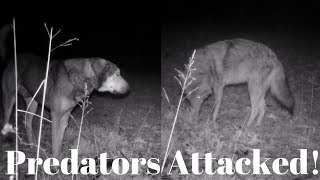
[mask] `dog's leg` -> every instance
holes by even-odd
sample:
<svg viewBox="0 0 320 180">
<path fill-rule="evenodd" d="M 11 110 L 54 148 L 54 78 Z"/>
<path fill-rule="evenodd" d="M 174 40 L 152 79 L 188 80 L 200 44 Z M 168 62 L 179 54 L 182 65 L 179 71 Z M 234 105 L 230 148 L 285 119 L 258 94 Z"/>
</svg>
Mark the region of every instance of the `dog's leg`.
<svg viewBox="0 0 320 180">
<path fill-rule="evenodd" d="M 12 112 L 12 109 L 15 103 L 15 95 L 9 94 L 7 94 L 3 93 L 3 100 L 4 116 L 4 125 L 2 130 L 1 131 L 2 134 L 5 135 L 13 129 L 12 125 L 9 122 L 10 116 Z"/>
<path fill-rule="evenodd" d="M 222 86 L 216 86 L 218 87 L 214 88 L 215 99 L 214 108 L 213 117 L 213 121 L 217 121 L 216 120 L 218 116 L 219 111 L 221 104 L 222 100 L 223 92 L 224 87 Z"/>
<path fill-rule="evenodd" d="M 34 136 L 32 127 L 32 123 L 34 115 L 32 114 L 26 114 L 25 118 L 26 117 L 25 122 L 27 127 L 26 128 L 29 143 L 34 143 Z M 29 103 L 30 105 L 28 110 L 30 113 L 36 113 L 36 112 L 38 105 L 38 101 L 37 103 L 34 99 L 32 102 L 31 101 L 32 100 L 31 96 L 30 98 L 25 98 L 26 106 L 28 107 Z M 31 103 L 31 105 L 30 103 L 30 101 Z"/>
<path fill-rule="evenodd" d="M 61 150 L 61 148 L 63 140 L 65 128 L 67 127 L 68 123 L 68 118 L 69 120 L 71 110 L 68 111 L 64 113 L 61 113 L 61 111 L 55 111 L 51 112 L 52 124 L 52 149 L 53 157 L 57 158 L 61 158 L 59 157 Z"/>
</svg>

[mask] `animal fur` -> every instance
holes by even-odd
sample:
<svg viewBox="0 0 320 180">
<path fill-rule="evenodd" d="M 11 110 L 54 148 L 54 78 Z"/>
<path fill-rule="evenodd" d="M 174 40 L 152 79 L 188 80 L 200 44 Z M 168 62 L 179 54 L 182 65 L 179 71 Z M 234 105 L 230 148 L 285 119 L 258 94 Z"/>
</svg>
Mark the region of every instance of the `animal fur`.
<svg viewBox="0 0 320 180">
<path fill-rule="evenodd" d="M 211 94 L 214 93 L 215 99 L 215 106 L 213 114 L 213 120 L 217 119 L 222 99 L 224 86 L 229 85 L 243 83 L 247 83 L 250 96 L 251 106 L 251 111 L 248 123 L 249 127 L 257 117 L 257 124 L 261 124 L 263 118 L 266 110 L 265 101 L 265 95 L 269 89 L 279 102 L 292 114 L 294 106 L 294 99 L 288 86 L 283 66 L 279 61 L 275 53 L 269 48 L 263 44 L 244 39 L 231 39 L 217 42 L 197 50 L 194 59 L 194 63 L 192 67 L 196 69 L 193 73 L 193 76 L 196 80 L 186 89 L 185 93 L 187 94 L 196 87 L 198 87 L 198 89 L 190 94 L 187 98 L 191 104 L 191 112 L 193 119 L 198 119 L 201 105 L 206 98 Z"/>
<path fill-rule="evenodd" d="M 67 127 L 70 114 L 73 108 L 77 105 L 77 101 L 83 97 L 86 83 L 89 95 L 95 89 L 101 92 L 110 92 L 114 94 L 123 94 L 127 92 L 129 88 L 128 83 L 121 77 L 119 68 L 113 63 L 107 60 L 97 57 L 93 58 L 80 58 L 68 59 L 61 61 L 51 60 L 47 85 L 45 106 L 50 112 L 52 124 L 52 152 L 54 157 L 59 158 L 65 129 Z M 29 112 L 34 113 L 36 112 L 38 105 L 42 103 L 43 87 L 35 98 L 31 103 L 32 98 L 42 81 L 44 80 L 47 60 L 41 57 L 33 54 L 17 54 L 18 64 L 18 94 L 23 97 L 27 105 L 30 104 Z M 13 128 L 9 121 L 10 117 L 15 101 L 15 76 L 14 63 L 13 59 L 8 57 L 7 48 L 3 42 L 0 42 L 1 57 L 8 63 L 2 75 L 1 88 L 2 88 L 4 113 L 4 126 L 1 132 L 4 136 Z M 27 114 L 26 127 L 29 143 L 34 143 L 32 124 L 33 115 Z M 0 33 L 3 41 L 9 31 L 8 25 L 1 29 Z"/>
</svg>

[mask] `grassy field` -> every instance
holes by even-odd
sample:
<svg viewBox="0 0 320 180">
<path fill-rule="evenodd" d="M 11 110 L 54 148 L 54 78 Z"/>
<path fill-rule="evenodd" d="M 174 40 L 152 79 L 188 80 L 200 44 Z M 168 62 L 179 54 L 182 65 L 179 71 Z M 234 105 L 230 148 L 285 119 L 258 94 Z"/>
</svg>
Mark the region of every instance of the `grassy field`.
<svg viewBox="0 0 320 180">
<path fill-rule="evenodd" d="M 130 93 L 125 96 L 115 96 L 108 93 L 100 93 L 94 92 L 89 99 L 91 103 L 87 109 L 88 110 L 92 109 L 84 119 L 80 145 L 79 150 L 79 158 L 89 157 L 93 158 L 102 153 L 107 152 L 109 157 L 116 158 L 133 158 L 143 157 L 147 159 L 160 156 L 161 134 L 160 109 L 160 80 L 159 75 L 127 72 L 125 76 L 130 85 L 131 89 Z M 62 150 L 63 157 L 70 157 L 70 148 L 76 148 L 78 134 L 81 115 L 81 108 L 77 107 L 72 113 L 73 117 L 69 119 L 69 124 L 65 132 Z M 6 151 L 15 149 L 14 134 L 10 134 L 10 136 L 2 139 L 0 161 L 2 162 L 0 166 L 0 179 L 8 179 L 9 177 L 5 175 L 7 164 L 7 156 Z M 42 146 L 46 151 L 49 158 L 51 151 L 51 128 L 50 123 L 44 123 L 42 138 Z M 140 168 L 140 176 L 114 176 L 100 176 L 95 179 L 143 179 L 148 178 L 145 168 Z M 19 149 L 25 153 L 27 158 L 36 156 L 36 150 L 19 142 Z M 25 164 L 19 167 L 20 179 L 34 179 L 34 176 L 25 175 L 27 170 Z M 44 176 L 40 175 L 41 179 L 71 179 L 71 176 Z M 25 128 L 22 122 L 19 127 L 20 135 L 26 143 L 27 140 Z M 37 136 L 39 123 L 38 118 L 34 118 L 33 126 Z M 77 179 L 94 179 L 94 176 L 77 176 Z M 19 114 L 19 119 L 23 120 L 23 114 Z M 14 115 L 12 115 L 11 122 L 14 123 Z M 40 112 L 38 107 L 38 113 Z"/>
<path fill-rule="evenodd" d="M 320 113 L 319 101 L 320 97 L 319 71 L 320 65 L 319 58 L 320 54 L 317 34 L 293 32 L 289 29 L 274 29 L 270 30 L 249 28 L 220 28 L 212 26 L 192 25 L 164 25 L 162 29 L 161 46 L 161 86 L 167 92 L 170 102 L 166 99 L 164 91 L 161 95 L 162 149 L 162 155 L 164 154 L 174 117 L 174 111 L 177 106 L 181 89 L 174 77 L 178 75 L 174 68 L 183 70 L 183 65 L 188 63 L 188 59 L 191 55 L 193 50 L 204 46 L 219 40 L 234 38 L 244 38 L 261 42 L 265 44 L 275 51 L 284 66 L 290 87 L 294 97 L 296 105 L 292 119 L 289 114 L 277 104 L 270 94 L 267 94 L 266 99 L 267 110 L 261 126 L 253 126 L 249 128 L 244 127 L 245 120 L 250 112 L 250 104 L 248 91 L 246 85 L 229 86 L 225 88 L 219 115 L 216 124 L 210 118 L 213 106 L 213 96 L 209 97 L 202 106 L 199 121 L 190 120 L 187 105 L 183 101 L 176 126 L 172 141 L 171 153 L 168 160 L 172 162 L 174 152 L 181 150 L 186 162 L 188 169 L 191 173 L 191 162 L 190 158 L 192 153 L 199 152 L 201 157 L 206 153 L 212 153 L 215 158 L 227 157 L 236 160 L 243 157 L 252 158 L 252 149 L 261 149 L 261 158 L 269 158 L 274 159 L 280 157 L 286 158 L 290 161 L 293 157 L 299 157 L 299 149 L 308 149 L 308 173 L 311 175 L 295 176 L 289 173 L 286 175 L 242 176 L 238 174 L 227 176 L 192 175 L 184 176 L 173 175 L 165 178 L 178 179 L 217 179 L 221 180 L 228 179 L 302 179 L 320 179 L 319 175 L 313 176 L 312 171 L 315 167 L 311 151 L 320 149 L 319 121 Z M 203 160 L 199 167 L 204 168 Z M 169 171 L 168 164 L 164 170 Z M 176 168 L 174 173 L 180 172 Z M 270 168 L 270 163 L 266 162 Z"/>
</svg>

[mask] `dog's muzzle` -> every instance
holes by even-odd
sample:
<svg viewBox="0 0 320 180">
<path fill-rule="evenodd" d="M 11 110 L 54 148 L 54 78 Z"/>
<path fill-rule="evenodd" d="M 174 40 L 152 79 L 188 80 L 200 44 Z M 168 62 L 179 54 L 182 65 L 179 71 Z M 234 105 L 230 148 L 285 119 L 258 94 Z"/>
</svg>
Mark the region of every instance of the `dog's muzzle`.
<svg viewBox="0 0 320 180">
<path fill-rule="evenodd" d="M 128 92 L 130 88 L 128 83 L 122 78 L 124 82 L 123 83 L 123 84 L 120 88 L 116 89 L 111 93 L 115 94 L 124 94 Z"/>
<path fill-rule="evenodd" d="M 97 90 L 100 92 L 104 92 L 107 91 L 112 93 L 115 94 L 124 94 L 128 92 L 129 90 L 129 85 L 126 80 L 124 80 L 120 74 L 115 73 L 115 74 L 109 77 L 103 82 L 101 87 Z"/>
</svg>

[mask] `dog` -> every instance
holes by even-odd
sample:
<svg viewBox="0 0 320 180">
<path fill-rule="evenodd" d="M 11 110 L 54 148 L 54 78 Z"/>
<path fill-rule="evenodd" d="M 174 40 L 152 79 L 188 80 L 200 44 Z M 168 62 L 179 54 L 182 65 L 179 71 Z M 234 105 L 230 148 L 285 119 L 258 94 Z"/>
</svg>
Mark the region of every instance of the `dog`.
<svg viewBox="0 0 320 180">
<path fill-rule="evenodd" d="M 293 114 L 294 104 L 294 99 L 288 85 L 283 66 L 273 51 L 264 44 L 244 39 L 232 39 L 230 40 L 225 40 L 214 43 L 197 50 L 194 56 L 194 63 L 191 67 L 196 69 L 192 75 L 196 80 L 191 83 L 185 90 L 185 94 L 191 106 L 191 118 L 198 119 L 201 105 L 206 98 L 213 93 L 215 98 L 213 116 L 214 121 L 217 119 L 222 99 L 224 87 L 228 85 L 247 83 L 250 96 L 251 106 L 251 111 L 247 125 L 250 126 L 257 117 L 257 125 L 260 125 L 266 111 L 265 100 L 265 96 L 269 88 L 277 101 L 287 109 L 291 115 Z M 194 92 L 190 92 L 196 88 L 197 88 Z"/>
<path fill-rule="evenodd" d="M 68 120 L 71 112 L 77 104 L 77 101 L 84 98 L 85 88 L 87 89 L 87 94 L 89 94 L 95 89 L 100 92 L 109 92 L 113 94 L 126 94 L 129 90 L 129 85 L 125 79 L 120 75 L 120 69 L 114 63 L 99 57 L 81 58 L 68 59 L 61 61 L 51 61 L 49 71 L 47 83 L 45 107 L 50 110 L 52 135 L 52 151 L 53 157 L 59 158 L 65 130 L 68 124 Z M 18 84 L 18 94 L 24 98 L 26 105 L 30 105 L 28 111 L 32 113 L 36 112 L 38 105 L 42 103 L 43 91 L 43 86 L 33 101 L 31 100 L 43 80 L 45 80 L 46 60 L 39 56 L 32 54 L 17 54 Z M 9 122 L 10 117 L 15 101 L 15 71 L 13 58 L 8 58 L 7 48 L 2 41 L 0 49 L 2 59 L 8 62 L 2 76 L 1 86 L 3 94 L 4 120 L 4 125 L 1 133 L 5 135 L 12 130 L 12 126 Z M 33 114 L 26 114 L 26 129 L 29 143 L 34 143 L 32 124 Z M 8 25 L 2 28 L 0 39 L 3 41 L 12 28 Z"/>
</svg>

